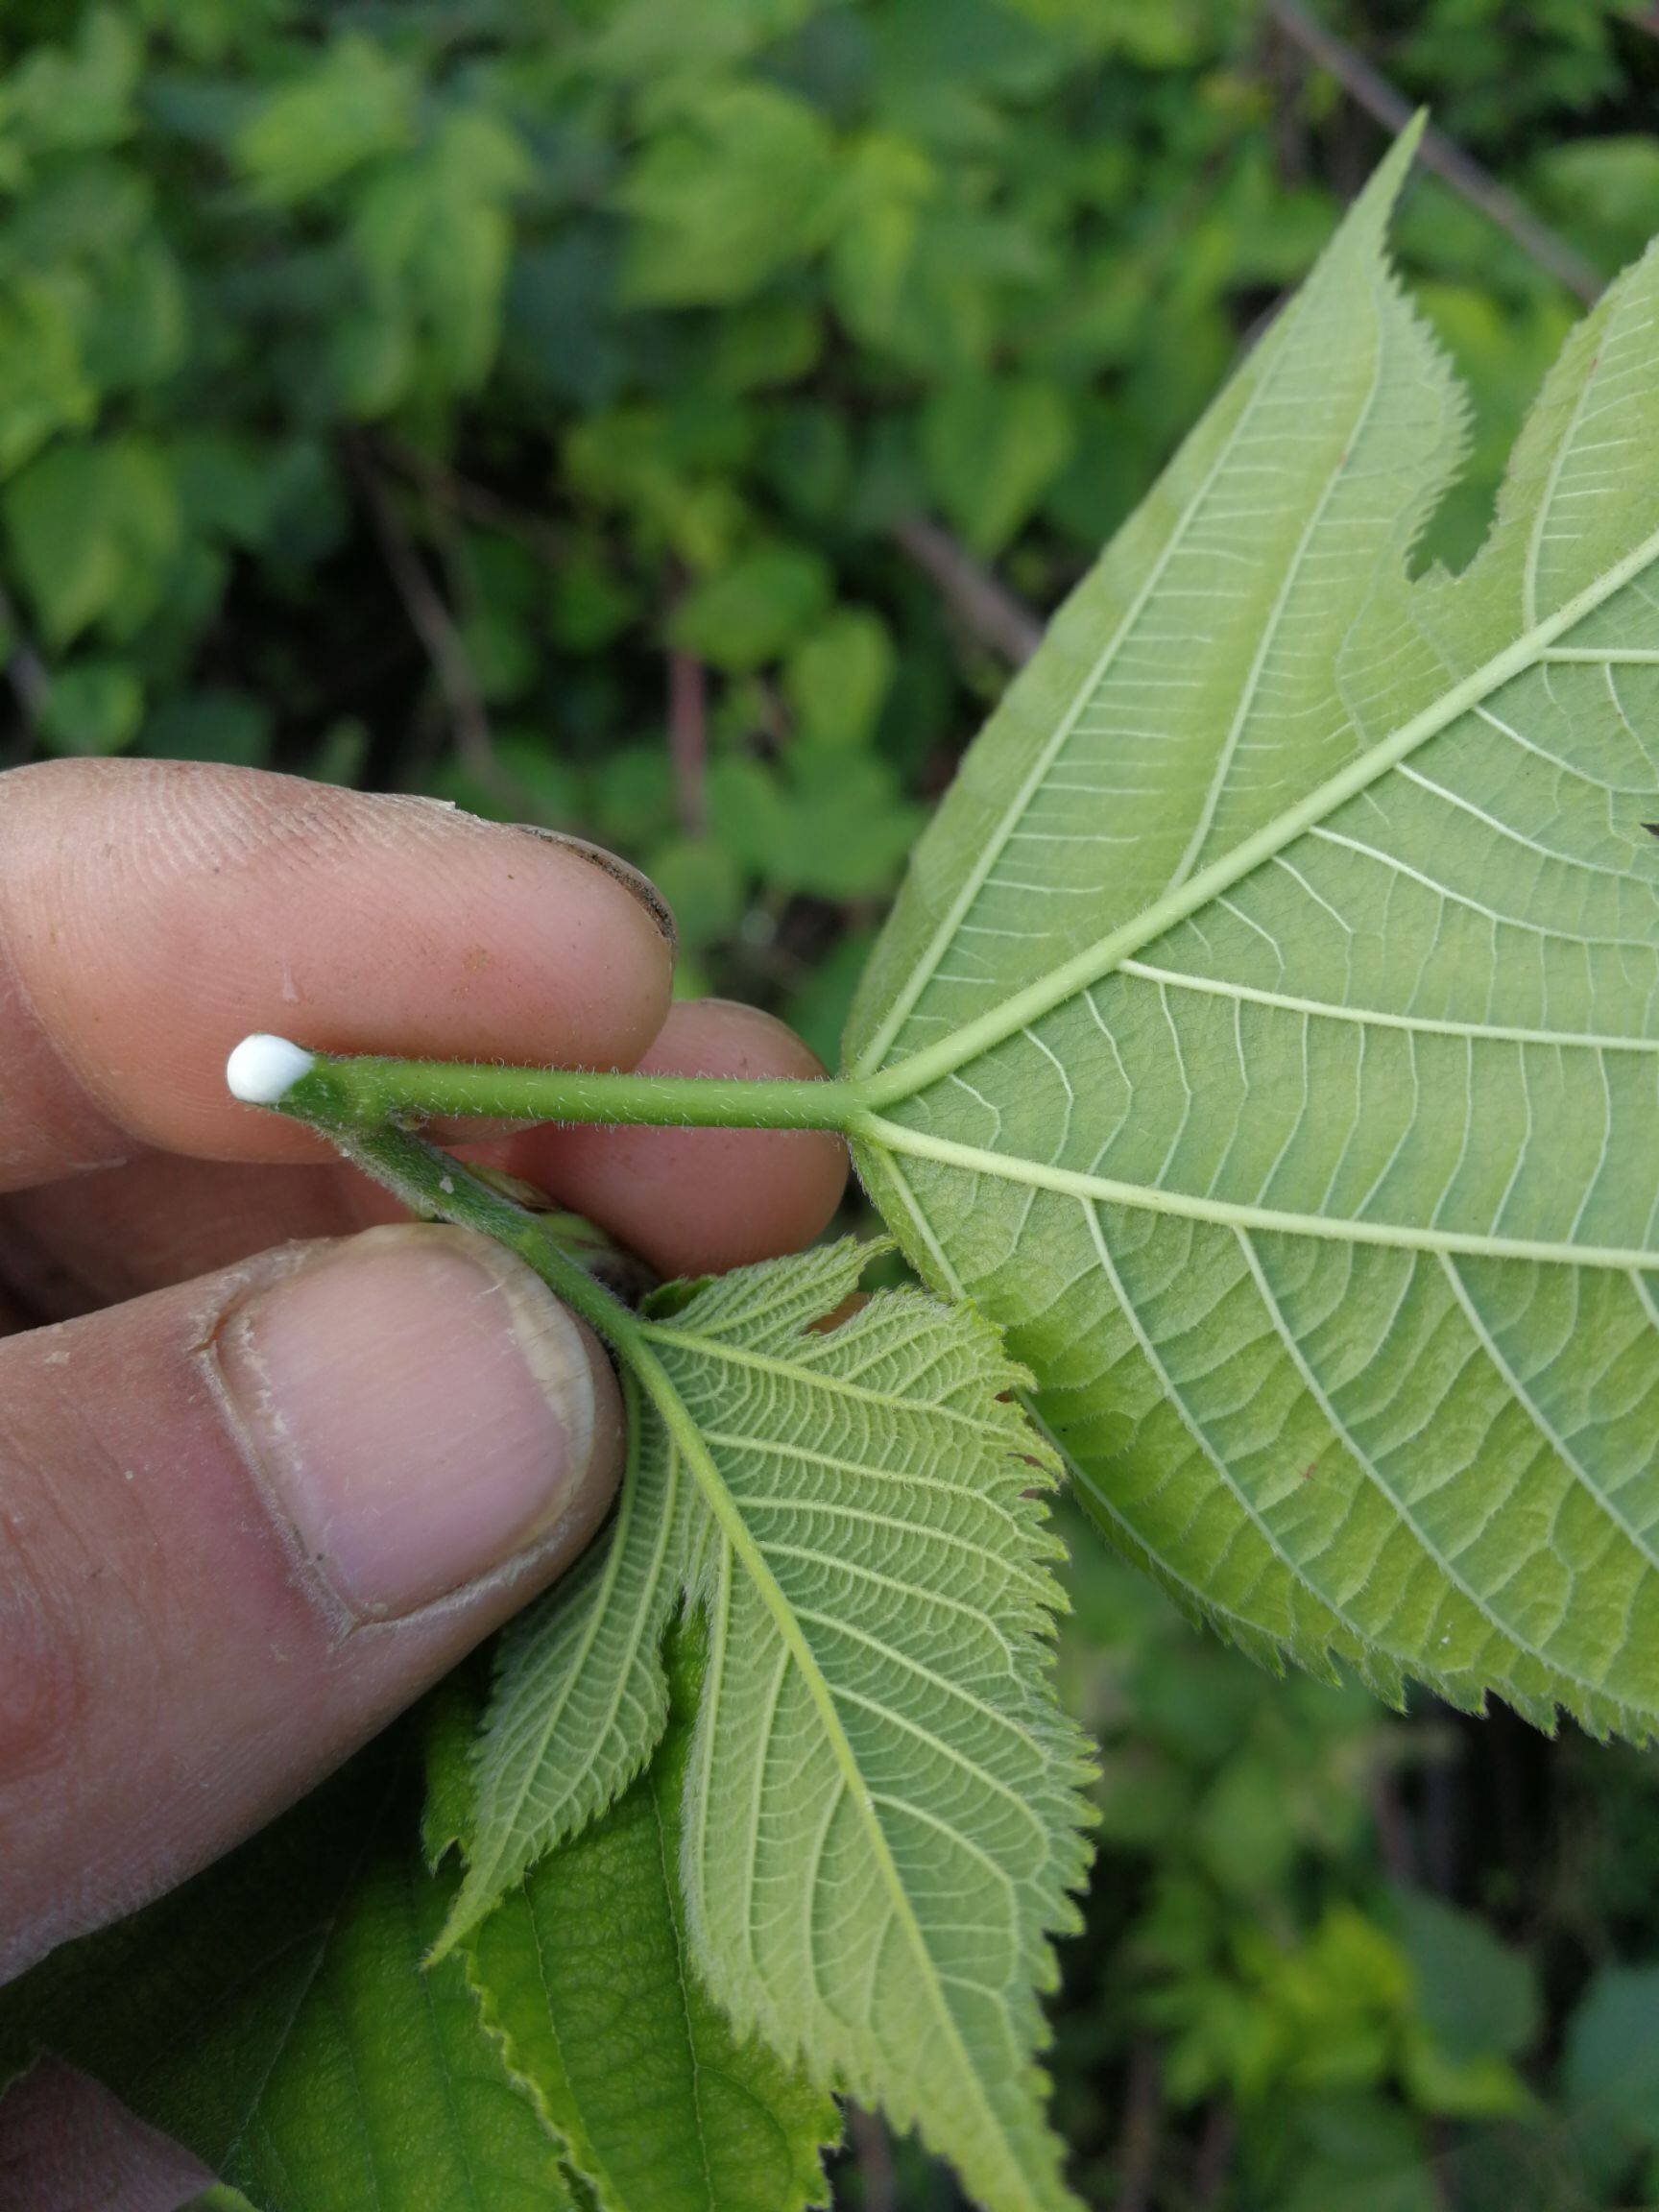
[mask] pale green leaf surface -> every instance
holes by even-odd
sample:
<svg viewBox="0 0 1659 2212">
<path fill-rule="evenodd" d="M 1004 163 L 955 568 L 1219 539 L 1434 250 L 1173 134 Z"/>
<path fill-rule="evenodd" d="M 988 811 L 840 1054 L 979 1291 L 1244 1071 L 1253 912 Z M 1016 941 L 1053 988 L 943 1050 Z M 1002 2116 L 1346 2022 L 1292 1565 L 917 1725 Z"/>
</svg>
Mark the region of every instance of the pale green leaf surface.
<svg viewBox="0 0 1659 2212">
<path fill-rule="evenodd" d="M 1407 581 L 1407 551 L 1460 456 L 1462 401 L 1383 262 L 1382 229 L 1411 147 L 1402 142 L 1311 276 L 1072 600 L 986 731 L 925 842 L 849 1027 L 848 1064 L 880 1087 L 858 1154 L 880 1205 L 925 1272 L 1001 1323 L 1098 1518 L 1189 1602 L 1263 1656 L 1345 1657 L 1389 1695 L 1408 1672 L 1471 1704 L 1492 1688 L 1543 1722 L 1563 1705 L 1593 1727 L 1648 1735 L 1659 1717 L 1659 846 L 1643 826 L 1659 815 L 1659 258 L 1650 251 L 1575 332 L 1519 445 L 1491 541 L 1465 576 Z"/>
<path fill-rule="evenodd" d="M 600 1819 L 536 1867 L 483 1924 L 469 1945 L 468 1969 L 513 2073 L 529 2085 L 574 2164 L 610 2212 L 800 2212 L 828 2200 L 820 2149 L 838 2140 L 841 2123 L 833 2101 L 785 2066 L 756 2037 L 740 2043 L 704 1985 L 689 1953 L 678 1878 L 684 1777 L 700 1674 L 684 1659 L 676 1667 L 675 1719 L 651 1767 Z"/>
<path fill-rule="evenodd" d="M 1054 1981 L 1048 1934 L 1073 1923 L 1067 1893 L 1082 1877 L 1081 1741 L 1060 1715 L 1048 1676 L 1048 1636 L 1058 1593 L 1039 1489 L 1052 1477 L 1042 1446 L 1007 1395 L 1022 1382 L 981 1319 L 911 1292 L 884 1293 L 833 1332 L 811 1328 L 855 1286 L 869 1251 L 850 1243 L 729 1276 L 642 1322 L 628 1357 L 642 1394 L 633 1479 L 639 1527 L 661 1530 L 684 1512 L 677 1574 L 709 1623 L 707 1672 L 685 1781 L 680 1864 L 693 1958 L 734 2027 L 924 2134 L 994 2211 L 1067 2204 L 1034 2056 L 1045 2035 L 1037 1993 Z M 466 1932 L 545 1841 L 537 1776 L 526 1792 L 482 1811 L 470 1856 L 494 1873 L 469 1887 L 445 1940 Z M 618 1708 L 643 1645 L 639 1582 L 617 1575 L 597 1632 L 591 1582 L 571 1608 L 591 1651 L 611 1653 L 611 1704 Z M 496 1707 L 537 1708 L 532 1659 L 496 1687 Z M 548 1736 L 541 1757 L 566 1804 L 569 1753 Z M 578 1673 L 555 1653 L 555 1695 Z M 636 1723 L 629 1743 L 642 1758 L 648 1731 Z"/>
<path fill-rule="evenodd" d="M 628 1379 L 630 1458 L 610 1540 L 591 1552 L 574 1576 L 518 1618 L 499 1640 L 494 1695 L 476 1743 L 472 1777 L 476 1808 L 464 1831 L 469 1842 L 467 1873 L 456 1910 L 455 1928 L 471 1925 L 539 1856 L 578 1832 L 642 1770 L 667 1719 L 667 1691 L 661 1659 L 661 1640 L 685 1584 L 688 1506 L 684 1465 L 661 1423 L 641 1417 L 637 1389 Z"/>
<path fill-rule="evenodd" d="M 61 1950 L 0 1995 L 0 2077 L 37 2049 L 54 2051 L 105 2082 L 134 2111 L 183 2144 L 267 2212 L 556 2212 L 572 2204 L 554 2141 L 505 2068 L 455 1960 L 424 1975 L 419 1963 L 445 1912 L 452 1886 L 427 1877 L 413 1847 L 413 1811 L 398 1758 L 377 1749 L 228 1859 L 131 1920 Z"/>
</svg>

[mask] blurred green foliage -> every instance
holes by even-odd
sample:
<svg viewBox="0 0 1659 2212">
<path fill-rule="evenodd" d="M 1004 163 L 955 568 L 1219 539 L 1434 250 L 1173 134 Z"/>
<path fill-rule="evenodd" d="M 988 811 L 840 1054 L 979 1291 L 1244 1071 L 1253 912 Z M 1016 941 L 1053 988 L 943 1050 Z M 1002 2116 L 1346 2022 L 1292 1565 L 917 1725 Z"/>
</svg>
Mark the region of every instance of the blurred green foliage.
<svg viewBox="0 0 1659 2212">
<path fill-rule="evenodd" d="M 1047 610 L 1142 493 L 1259 325 L 1307 267 L 1382 137 L 1257 0 L 12 0 L 0 18 L 0 764 L 63 752 L 222 759 L 436 794 L 611 841 L 653 872 L 680 913 L 685 988 L 720 988 L 783 1009 L 828 1058 L 866 946 L 928 803 L 1006 673 L 1030 608 Z M 1659 1783 L 1646 1758 L 1429 1713 L 1397 1722 L 1354 1691 L 1272 1681 L 1177 1622 L 1149 1587 L 1083 1545 L 1064 1669 L 1102 1744 L 1103 1855 L 1086 1934 L 1070 1950 L 1054 2070 L 1087 2200 L 1132 2212 L 1566 2212 L 1659 2201 Z M 1659 19 L 1637 0 L 1323 0 L 1322 17 L 1604 273 L 1659 230 Z M 1427 551 L 1457 562 L 1476 544 L 1511 430 L 1577 305 L 1480 211 L 1424 177 L 1401 222 L 1400 253 L 1474 393 L 1474 458 Z M 871 2212 L 951 2205 L 949 2180 L 864 2128 L 842 2164 L 842 2198 Z"/>
</svg>

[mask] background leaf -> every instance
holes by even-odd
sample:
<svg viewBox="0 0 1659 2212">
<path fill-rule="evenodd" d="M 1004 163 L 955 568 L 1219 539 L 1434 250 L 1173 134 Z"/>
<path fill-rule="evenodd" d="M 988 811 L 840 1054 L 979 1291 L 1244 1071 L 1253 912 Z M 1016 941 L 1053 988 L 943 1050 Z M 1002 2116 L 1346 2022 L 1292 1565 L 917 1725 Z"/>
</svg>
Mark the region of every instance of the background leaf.
<svg viewBox="0 0 1659 2212">
<path fill-rule="evenodd" d="M 839 2139 L 840 2120 L 833 2101 L 755 2041 L 738 2042 L 706 1987 L 690 1950 L 679 1883 L 685 1771 L 702 1675 L 697 1652 L 684 1642 L 673 1671 L 676 1717 L 651 1767 L 601 1818 L 541 1863 L 485 1921 L 468 1946 L 467 1968 L 516 2076 L 528 2082 L 577 2168 L 611 2212 L 797 2212 L 827 2201 L 820 2150 Z"/>
<path fill-rule="evenodd" d="M 494 2212 L 557 2212 L 571 2204 L 555 2146 L 484 2032 L 458 1960 L 422 1975 L 420 1963 L 446 1911 L 451 1885 L 427 1876 L 414 1848 L 414 1812 L 401 1750 L 383 1742 L 298 1809 L 210 1870 L 115 1929 L 66 1946 L 0 1995 L 0 2078 L 36 2048 L 50 2050 L 96 2076 L 138 2114 L 180 2141 L 269 2212 L 443 2212 L 481 2197 Z"/>
</svg>

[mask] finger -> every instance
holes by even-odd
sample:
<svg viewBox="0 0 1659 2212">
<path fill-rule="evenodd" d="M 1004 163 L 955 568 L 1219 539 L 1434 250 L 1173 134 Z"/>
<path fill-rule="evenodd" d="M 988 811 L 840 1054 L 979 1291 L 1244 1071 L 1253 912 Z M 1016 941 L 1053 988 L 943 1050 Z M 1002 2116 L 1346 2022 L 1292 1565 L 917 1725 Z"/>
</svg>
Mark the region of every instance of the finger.
<svg viewBox="0 0 1659 2212">
<path fill-rule="evenodd" d="M 111 2094 L 83 2073 L 47 2059 L 0 2097 L 0 2212 L 173 2212 L 213 2183 L 213 2175 L 188 2152 L 135 2118 Z"/>
<path fill-rule="evenodd" d="M 242 1166 L 151 1153 L 120 1168 L 0 1199 L 5 1278 L 36 1315 L 51 1319 L 80 1313 L 214 1270 L 286 1240 L 337 1236 L 398 1215 L 397 1207 L 355 1173 L 336 1168 Z M 505 1166 L 599 1220 L 664 1274 L 708 1271 L 799 1247 L 817 1235 L 833 1214 L 845 1182 L 846 1157 L 838 1139 L 816 1133 L 635 1131 L 538 1130 L 464 1150 Z M 782 1024 L 746 1008 L 708 999 L 675 1006 L 645 1065 L 666 1070 L 756 1076 L 813 1076 L 823 1071 L 808 1050 Z"/>
<path fill-rule="evenodd" d="M 710 1272 L 802 1247 L 822 1232 L 839 1205 L 849 1166 L 841 1139 L 828 1132 L 565 1126 L 523 1131 L 490 1147 L 501 1164 L 603 1226 L 664 1275 Z M 678 1004 L 638 1065 L 643 1072 L 809 1079 L 825 1072 L 815 1056 L 785 1025 L 751 1008 L 715 998 Z"/>
<path fill-rule="evenodd" d="M 403 1215 L 359 1175 L 337 1166 L 251 1166 L 147 1151 L 121 1167 L 0 1197 L 0 1274 L 15 1298 L 39 1320 L 61 1320 L 219 1270 L 285 1242 L 336 1237 Z"/>
<path fill-rule="evenodd" d="M 631 1065 L 659 1028 L 668 1002 L 672 959 L 662 911 L 580 850 L 422 801 L 368 796 L 252 772 L 175 763 L 61 761 L 10 772 L 0 782 L 0 1190 L 130 1157 L 137 1142 L 214 1158 L 290 1160 L 319 1157 L 313 1138 L 228 1096 L 222 1073 L 228 1049 L 251 1029 L 278 1028 L 318 1048 L 608 1067 Z"/>
<path fill-rule="evenodd" d="M 605 1513 L 620 1469 L 621 1421 L 618 1386 L 598 1344 L 518 1262 L 468 1232 L 404 1224 L 334 1244 L 297 1247 L 97 1315 L 0 1342 L 0 1980 L 54 1942 L 136 1906 L 222 1851 L 316 1781 L 574 1558 Z"/>
</svg>

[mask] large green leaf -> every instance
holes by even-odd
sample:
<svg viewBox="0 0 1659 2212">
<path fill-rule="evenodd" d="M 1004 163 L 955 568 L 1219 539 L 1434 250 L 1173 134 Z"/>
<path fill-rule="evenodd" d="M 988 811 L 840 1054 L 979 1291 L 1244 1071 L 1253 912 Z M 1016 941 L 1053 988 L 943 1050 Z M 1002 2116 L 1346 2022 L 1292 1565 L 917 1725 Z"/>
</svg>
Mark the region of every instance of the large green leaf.
<svg viewBox="0 0 1659 2212">
<path fill-rule="evenodd" d="M 853 1243 L 731 1275 L 639 1319 L 625 1347 L 637 1388 L 635 1457 L 608 1560 L 511 1646 L 478 1760 L 479 1812 L 467 1841 L 472 1869 L 445 1941 L 474 1927 L 530 1861 L 565 1837 L 649 1756 L 665 1709 L 659 1647 L 667 1605 L 684 1596 L 706 1613 L 709 1654 L 677 1817 L 685 1928 L 698 1972 L 743 2039 L 757 2032 L 782 2056 L 921 2130 L 995 2212 L 1068 2204 L 1034 2056 L 1045 2035 L 1036 1994 L 1054 1981 L 1048 1933 L 1072 1923 L 1067 1892 L 1081 1877 L 1082 1744 L 1052 1698 L 1046 1642 L 1058 1595 L 1040 1499 L 1053 1470 L 1008 1393 L 1022 1382 L 985 1322 L 911 1291 L 884 1293 L 833 1332 L 813 1328 L 854 1288 L 869 1252 Z"/>
<path fill-rule="evenodd" d="M 106 2082 L 134 2111 L 175 2137 L 267 2212 L 559 2212 L 573 2205 L 555 2143 L 482 2026 L 458 1960 L 422 1974 L 419 1963 L 447 1907 L 451 1885 L 428 1875 L 420 1861 L 404 1764 L 394 1744 L 378 1747 L 235 1855 L 133 1918 L 59 1952 L 0 1995 L 0 2079 L 38 2049 L 56 2052 Z"/>
<path fill-rule="evenodd" d="M 1659 1722 L 1659 253 L 1650 251 L 1575 333 L 1519 445 L 1489 543 L 1464 575 L 1407 581 L 1408 551 L 1460 459 L 1463 400 L 1383 262 L 1383 228 L 1411 149 L 1397 146 L 1315 271 L 1069 604 L 980 740 L 926 838 L 852 1019 L 846 1057 L 877 1100 L 857 1145 L 869 1184 L 922 1269 L 1002 1324 L 1099 1520 L 1190 1603 L 1263 1655 L 1343 1656 L 1390 1695 L 1408 1671 L 1471 1705 L 1491 1687 L 1544 1722 L 1562 1705 L 1592 1726 L 1647 1735 Z"/>
<path fill-rule="evenodd" d="M 685 1771 L 701 1676 L 694 1655 L 686 1652 L 675 1665 L 674 1720 L 651 1767 L 606 1815 L 547 1859 L 489 1916 L 469 1946 L 468 1969 L 515 2075 L 528 2083 L 569 2157 L 610 2212 L 796 2212 L 827 2201 L 820 2150 L 841 2132 L 835 2104 L 755 2039 L 738 2040 L 706 1988 L 691 1955 L 679 1881 Z"/>
</svg>

